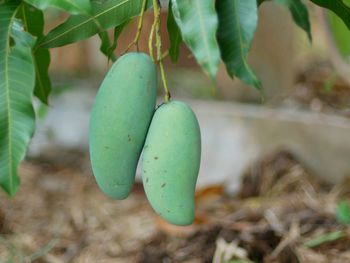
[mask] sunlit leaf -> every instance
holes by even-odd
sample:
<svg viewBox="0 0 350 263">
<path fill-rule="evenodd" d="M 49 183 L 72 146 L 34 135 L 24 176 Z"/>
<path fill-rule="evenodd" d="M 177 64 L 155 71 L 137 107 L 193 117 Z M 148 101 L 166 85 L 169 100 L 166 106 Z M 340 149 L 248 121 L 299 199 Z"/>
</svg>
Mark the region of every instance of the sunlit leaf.
<svg viewBox="0 0 350 263">
<path fill-rule="evenodd" d="M 39 43 L 39 47 L 52 48 L 61 46 L 82 40 L 104 31 L 122 24 L 126 21 L 139 14 L 142 7 L 142 0 L 111 0 L 102 3 L 93 1 L 91 15 L 83 15 L 85 14 L 71 16 L 63 23 L 55 28 Z M 149 7 L 150 3 L 146 6 Z"/>
<path fill-rule="evenodd" d="M 346 58 L 350 56 L 350 29 L 348 29 L 344 23 L 337 15 L 332 12 L 328 11 L 330 12 L 327 12 L 327 17 L 329 21 L 330 29 L 334 39 L 336 45 L 341 55 L 345 58 Z"/>
<path fill-rule="evenodd" d="M 341 0 L 309 0 L 318 5 L 332 11 L 339 17 L 342 19 L 348 28 L 349 30 L 350 28 L 350 8 L 348 4 L 345 1 Z"/>
<path fill-rule="evenodd" d="M 216 38 L 216 34 L 218 27 L 218 18 L 215 9 L 215 0 L 172 0 L 172 9 L 175 20 L 179 27 L 184 41 L 190 49 L 198 62 L 209 75 L 210 77 L 214 79 L 218 71 L 220 59 L 220 50 Z"/>
<path fill-rule="evenodd" d="M 26 0 L 24 1 L 36 7 L 41 10 L 44 10 L 50 7 L 59 9 L 67 12 L 71 14 L 90 13 L 91 9 L 90 0 Z"/>
</svg>

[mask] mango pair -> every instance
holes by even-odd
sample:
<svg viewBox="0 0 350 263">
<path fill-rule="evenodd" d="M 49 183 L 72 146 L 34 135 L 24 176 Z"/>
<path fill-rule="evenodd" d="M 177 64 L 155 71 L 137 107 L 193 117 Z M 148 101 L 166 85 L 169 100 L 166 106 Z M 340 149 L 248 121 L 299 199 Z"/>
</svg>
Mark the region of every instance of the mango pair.
<svg viewBox="0 0 350 263">
<path fill-rule="evenodd" d="M 156 66 L 148 55 L 141 53 L 128 53 L 117 60 L 106 75 L 98 92 L 93 106 L 90 123 L 90 155 L 93 172 L 98 185 L 105 194 L 115 199 L 125 199 L 131 191 L 135 178 L 136 168 L 143 148 L 142 165 L 142 179 L 147 198 L 155 211 L 163 218 L 169 222 L 178 225 L 187 225 L 192 223 L 194 218 L 194 193 L 199 169 L 201 148 L 200 131 L 197 119 L 190 107 L 183 102 L 173 101 L 163 104 L 155 111 L 157 92 L 157 73 Z"/>
</svg>

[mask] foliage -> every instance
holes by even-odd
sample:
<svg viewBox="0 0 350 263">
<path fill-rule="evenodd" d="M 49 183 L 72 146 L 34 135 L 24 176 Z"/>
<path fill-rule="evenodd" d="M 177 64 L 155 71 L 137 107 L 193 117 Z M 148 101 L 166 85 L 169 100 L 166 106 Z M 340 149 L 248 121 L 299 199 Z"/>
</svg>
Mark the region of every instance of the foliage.
<svg viewBox="0 0 350 263">
<path fill-rule="evenodd" d="M 342 231 L 334 231 L 332 232 L 326 233 L 316 237 L 304 243 L 305 246 L 309 248 L 314 248 L 326 243 L 327 243 L 343 238 L 345 235 L 346 234 Z"/>
<path fill-rule="evenodd" d="M 308 37 L 311 41 L 312 38 L 311 33 L 311 28 L 310 23 L 308 17 L 308 11 L 306 7 L 302 2 L 301 0 L 276 0 L 276 2 L 288 8 L 289 9 L 296 24 L 307 33 Z"/>
<path fill-rule="evenodd" d="M 175 18 L 175 20 L 180 29 L 184 41 L 190 49 L 196 58 L 198 62 L 209 75 L 210 77 L 215 78 L 217 72 L 219 67 L 220 57 L 220 52 L 218 43 L 216 38 L 216 34 L 218 27 L 218 17 L 215 11 L 214 2 L 211 0 L 172 0 L 172 12 Z"/>
<path fill-rule="evenodd" d="M 343 21 L 334 13 L 330 11 L 327 12 L 327 13 L 329 21 L 329 25 L 336 45 L 340 53 L 344 58 L 348 58 L 350 55 L 350 34 L 348 33 L 348 29 Z M 346 0 L 348 1 L 350 6 L 350 0 Z"/>
<path fill-rule="evenodd" d="M 257 26 L 258 18 L 258 14 L 257 5 L 255 0 L 239 0 L 235 1 L 227 0 L 216 1 L 216 7 L 219 18 L 219 29 L 217 35 L 223 61 L 225 62 L 228 74 L 232 77 L 237 76 L 248 84 L 252 85 L 259 89 L 261 85 L 260 82 L 248 65 L 247 58 L 253 36 Z"/>
<path fill-rule="evenodd" d="M 10 195 L 15 195 L 20 181 L 17 175 L 17 167 L 24 156 L 30 139 L 34 131 L 35 117 L 32 104 L 33 94 L 47 105 L 51 89 L 51 84 L 48 72 L 50 61 L 49 48 L 54 48 L 77 42 L 98 34 L 101 40 L 101 50 L 111 61 L 116 59 L 114 51 L 117 45 L 119 36 L 127 23 L 147 9 L 153 6 L 157 17 L 157 1 L 145 0 L 5 0 L 0 2 L 0 80 L 0 185 Z M 248 84 L 260 89 L 260 81 L 247 63 L 247 58 L 258 20 L 258 6 L 263 5 L 264 0 L 170 0 L 167 25 L 170 44 L 169 55 L 174 63 L 178 60 L 181 42 L 187 45 L 202 68 L 214 81 L 221 60 L 225 63 L 228 74 L 232 77 L 236 76 Z M 302 0 L 272 0 L 289 9 L 296 24 L 304 30 L 311 40 L 311 32 L 307 9 Z M 330 10 L 350 29 L 350 8 L 347 2 L 340 0 L 309 0 L 315 4 Z M 69 14 L 68 19 L 44 35 L 44 13 L 47 8 L 55 8 Z M 159 24 L 155 23 L 150 34 L 150 39 L 156 34 L 157 58 L 161 70 L 163 82 L 166 88 L 165 76 L 161 61 L 161 43 L 159 35 Z M 109 29 L 114 29 L 114 38 L 110 40 L 107 33 Z M 153 42 L 150 40 L 150 51 L 153 53 Z M 139 30 L 143 29 L 141 20 Z"/>
<path fill-rule="evenodd" d="M 174 17 L 173 12 L 169 12 L 167 20 L 167 27 L 169 38 L 171 44 L 169 50 L 169 54 L 172 61 L 172 62 L 176 63 L 178 59 L 180 51 L 180 44 L 181 44 L 183 40 L 182 39 L 181 32 L 176 22 Z M 172 10 L 172 1 L 169 1 L 169 5 L 168 10 Z"/>
<path fill-rule="evenodd" d="M 0 172 L 0 186 L 10 195 L 14 195 L 18 189 L 19 183 L 19 178 L 17 174 L 17 168 L 25 153 L 25 150 L 34 130 L 34 120 L 35 116 L 32 104 L 32 97 L 35 81 L 35 75 L 34 62 L 31 49 L 34 44 L 35 40 L 31 35 L 24 31 L 22 22 L 16 18 L 16 13 L 21 5 L 19 1 L 12 1 L 1 5 L 0 12 L 1 21 L 0 26 L 0 77 L 1 81 L 0 86 L 0 97 L 1 101 L 0 108 Z"/>
<path fill-rule="evenodd" d="M 342 224 L 350 224 L 350 207 L 348 203 L 349 202 L 344 201 L 340 201 L 337 205 L 336 210 L 336 216 L 338 221 Z"/>
</svg>

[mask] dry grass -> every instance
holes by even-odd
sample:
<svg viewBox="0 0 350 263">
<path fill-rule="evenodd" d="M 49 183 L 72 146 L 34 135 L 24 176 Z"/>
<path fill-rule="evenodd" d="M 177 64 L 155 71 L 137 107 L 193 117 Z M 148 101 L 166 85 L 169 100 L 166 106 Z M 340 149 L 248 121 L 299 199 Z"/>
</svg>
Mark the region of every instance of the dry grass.
<svg viewBox="0 0 350 263">
<path fill-rule="evenodd" d="M 241 192 L 235 197 L 226 195 L 222 186 L 213 186 L 196 193 L 197 211 L 195 224 L 188 227 L 174 227 L 156 217 L 146 201 L 141 186 L 137 184 L 129 198 L 122 201 L 115 201 L 107 198 L 99 191 L 88 169 L 86 157 L 65 155 L 66 160 L 53 162 L 34 160 L 25 162 L 21 168 L 22 186 L 15 199 L 9 199 L 1 193 L 0 216 L 0 262 L 178 262 L 350 262 L 350 231 L 348 226 L 339 224 L 335 216 L 335 208 L 339 199 L 349 199 L 349 183 L 344 182 L 334 187 L 328 186 L 312 177 L 306 169 L 288 153 L 281 152 L 266 157 L 252 166 L 243 178 Z M 318 244 L 316 238 L 321 236 L 327 238 Z"/>
</svg>

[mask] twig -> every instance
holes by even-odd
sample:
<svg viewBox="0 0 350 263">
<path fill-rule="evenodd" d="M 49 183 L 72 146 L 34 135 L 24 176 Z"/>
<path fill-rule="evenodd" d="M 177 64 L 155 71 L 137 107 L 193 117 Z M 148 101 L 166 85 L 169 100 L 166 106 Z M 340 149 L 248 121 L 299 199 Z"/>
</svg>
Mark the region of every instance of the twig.
<svg viewBox="0 0 350 263">
<path fill-rule="evenodd" d="M 161 51 L 162 47 L 160 29 L 160 6 L 158 1 L 157 0 L 153 0 L 154 16 L 154 22 L 151 28 L 155 27 L 156 33 L 156 39 L 157 57 L 157 61 L 159 64 L 163 86 L 165 93 L 164 99 L 166 103 L 169 102 L 170 98 L 170 94 L 168 88 L 164 68 L 162 61 L 163 56 Z M 148 43 L 152 46 L 152 41 Z M 153 35 L 153 31 L 151 34 Z M 153 36 L 151 38 L 153 39 Z M 152 54 L 153 56 L 153 51 Z"/>
<path fill-rule="evenodd" d="M 125 54 L 133 45 L 137 45 L 136 46 L 137 51 L 139 51 L 139 46 L 138 44 L 139 40 L 142 30 L 143 24 L 143 20 L 146 7 L 147 0 L 143 0 L 142 5 L 141 12 L 139 17 L 138 26 L 135 38 L 134 39 L 128 46 L 124 52 Z"/>
</svg>

